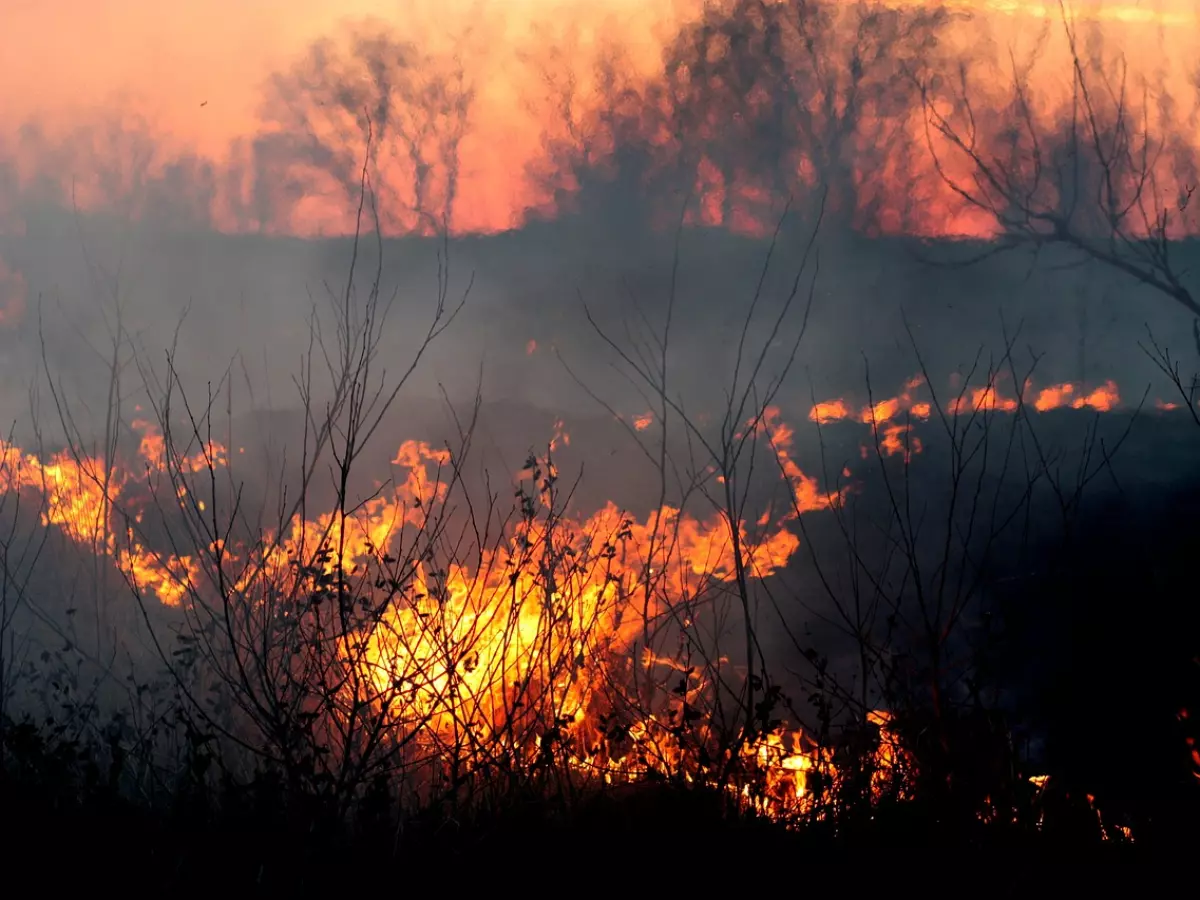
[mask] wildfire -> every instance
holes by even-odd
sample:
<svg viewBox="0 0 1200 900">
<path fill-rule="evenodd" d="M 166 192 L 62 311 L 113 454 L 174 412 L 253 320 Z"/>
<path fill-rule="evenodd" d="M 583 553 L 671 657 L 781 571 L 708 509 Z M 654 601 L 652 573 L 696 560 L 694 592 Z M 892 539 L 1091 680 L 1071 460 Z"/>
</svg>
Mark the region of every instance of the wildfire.
<svg viewBox="0 0 1200 900">
<path fill-rule="evenodd" d="M 836 399 L 818 403 L 811 408 L 808 419 L 819 424 L 826 424 L 847 418 L 851 413 L 844 400 Z"/>
<path fill-rule="evenodd" d="M 767 436 L 785 477 L 792 488 L 793 509 L 788 518 L 804 513 L 827 509 L 841 502 L 850 488 L 846 487 L 834 493 L 822 492 L 815 478 L 805 474 L 790 456 L 794 433 L 790 427 L 781 421 L 779 408 L 769 407 L 765 411 L 758 426 Z"/>
<path fill-rule="evenodd" d="M 809 420 L 821 425 L 852 420 L 871 426 L 876 435 L 879 449 L 885 456 L 903 455 L 906 461 L 923 449 L 921 439 L 913 434 L 913 422 L 929 420 L 933 411 L 932 402 L 915 400 L 912 393 L 924 384 L 924 377 L 918 375 L 908 380 L 899 394 L 862 407 L 856 414 L 847 399 L 837 398 L 816 403 L 808 413 Z M 1002 396 L 995 382 L 964 390 L 946 402 L 945 409 L 949 416 L 964 416 L 979 413 L 1015 413 L 1023 402 L 1040 413 L 1062 408 L 1091 409 L 1101 413 L 1111 411 L 1121 406 L 1120 390 L 1114 380 L 1108 380 L 1087 392 L 1079 383 L 1062 383 L 1035 390 L 1032 381 L 1027 381 L 1021 398 Z M 1158 400 L 1155 405 L 1160 412 L 1178 409 L 1178 404 Z M 870 455 L 871 449 L 864 444 L 860 449 L 864 459 Z"/>
<path fill-rule="evenodd" d="M 785 524 L 796 516 L 835 505 L 843 493 L 824 493 L 791 457 L 792 433 L 774 408 L 748 425 L 765 435 L 794 497 L 786 513 L 736 525 L 737 546 L 728 521 L 717 513 L 705 521 L 669 505 L 638 519 L 609 504 L 584 519 L 567 519 L 553 510 L 555 469 L 549 460 L 529 460 L 523 516 L 495 547 L 483 548 L 472 563 L 421 554 L 401 577 L 384 578 L 405 534 L 421 532 L 447 503 L 449 452 L 415 440 L 403 443 L 393 459 L 393 485 L 353 511 L 334 510 L 306 519 L 296 517 L 282 536 L 265 531 L 255 545 L 215 542 L 205 558 L 157 553 L 136 532 L 140 513 L 125 528 L 119 527 L 156 477 L 166 474 L 179 486 L 170 494 L 178 504 L 198 503 L 178 476 L 227 467 L 226 450 L 216 443 L 182 455 L 157 428 L 137 420 L 136 464 L 126 467 L 60 452 L 44 460 L 8 444 L 0 445 L 0 490 L 39 493 L 43 524 L 56 527 L 71 541 L 110 559 L 136 590 L 169 606 L 188 605 L 212 589 L 211 566 L 218 566 L 237 602 L 267 609 L 281 597 L 296 597 L 301 612 L 279 612 L 286 617 L 319 616 L 331 583 L 363 573 L 363 608 L 375 608 L 352 628 L 359 637 L 342 643 L 341 664 L 361 676 L 352 690 L 399 731 L 431 752 L 453 745 L 505 748 L 522 765 L 554 753 L 579 772 L 608 781 L 633 780 L 652 772 L 702 782 L 712 777 L 720 760 L 700 761 L 720 746 L 711 710 L 725 657 L 706 667 L 688 663 L 685 640 L 705 608 L 722 600 L 743 566 L 753 578 L 766 578 L 787 564 L 800 544 Z M 811 772 L 833 773 L 830 755 L 800 731 L 777 728 L 767 733 L 743 735 L 725 748 L 747 772 L 738 796 L 763 812 L 786 817 L 807 808 Z M 891 765 L 893 751 L 881 749 L 880 766 Z M 555 424 L 556 439 L 568 440 L 561 421 Z M 882 713 L 872 721 L 886 731 Z"/>
<path fill-rule="evenodd" d="M 134 483 L 130 473 L 95 458 L 63 451 L 52 454 L 47 462 L 0 440 L 0 492 L 34 490 L 43 496 L 40 512 L 42 524 L 57 527 L 75 544 L 95 554 L 111 557 L 116 568 L 137 587 L 150 592 L 169 607 L 180 604 L 199 572 L 192 556 L 157 554 L 134 537 L 130 523 L 122 527 L 121 513 L 115 501 Z M 149 474 L 165 471 L 162 437 L 143 422 L 134 422 L 145 430 L 138 450 Z M 204 459 L 215 465 L 223 464 L 224 449 L 214 444 L 192 457 L 180 459 L 180 467 L 193 471 Z"/>
<path fill-rule="evenodd" d="M 553 431 L 553 436 L 550 441 L 549 448 L 552 453 L 557 451 L 560 447 L 569 446 L 571 442 L 570 434 L 566 430 L 565 425 L 562 419 L 557 419 L 554 424 Z"/>
<path fill-rule="evenodd" d="M 1120 395 L 1116 383 L 1110 380 L 1084 395 L 1079 384 L 1065 383 L 1043 389 L 1037 393 L 1034 402 L 1035 409 L 1040 412 L 1065 407 L 1080 409 L 1087 407 L 1100 411 L 1110 411 L 1120 403 Z"/>
<path fill-rule="evenodd" d="M 1075 388 L 1073 384 L 1067 383 L 1043 389 L 1037 396 L 1034 402 L 1035 409 L 1041 412 L 1070 404 Z"/>
<path fill-rule="evenodd" d="M 0 490 L 39 493 L 43 523 L 112 563 L 141 594 L 184 609 L 221 599 L 261 610 L 295 630 L 278 649 L 288 660 L 306 641 L 334 642 L 338 696 L 328 728 L 335 734 L 347 710 L 371 709 L 393 740 L 430 762 L 453 757 L 468 769 L 493 765 L 499 753 L 516 766 L 536 766 L 553 758 L 583 778 L 611 783 L 661 776 L 722 787 L 748 808 L 784 820 L 817 810 L 814 776 L 825 786 L 840 784 L 833 750 L 800 729 L 722 731 L 721 699 L 735 666 L 721 653 L 703 653 L 703 617 L 731 599 L 741 573 L 762 580 L 788 565 L 800 545 L 788 522 L 842 503 L 850 486 L 827 491 L 793 459 L 793 431 L 773 406 L 746 423 L 747 434 L 761 436 L 791 494 L 787 509 L 778 515 L 769 508 L 750 525 L 716 513 L 705 519 L 668 505 L 637 518 L 609 503 L 589 516 L 568 516 L 555 499 L 556 468 L 550 458 L 530 457 L 517 488 L 520 515 L 493 544 L 448 557 L 415 537 L 437 530 L 450 509 L 451 452 L 411 439 L 398 447 L 389 484 L 359 506 L 292 518 L 280 535 L 264 530 L 255 541 L 220 541 L 189 556 L 158 553 L 138 531 L 138 505 L 156 476 L 169 475 L 176 503 L 202 509 L 182 476 L 208 473 L 230 465 L 224 447 L 214 442 L 182 454 L 156 426 L 137 420 L 136 467 L 60 453 L 43 459 L 0 443 Z M 864 721 L 876 733 L 870 783 L 874 796 L 904 796 L 912 764 L 885 711 L 872 711 Z M 884 427 L 884 443 L 898 441 L 902 452 L 919 452 L 920 444 L 895 417 L 928 418 L 927 406 L 912 399 L 922 380 L 910 379 L 901 395 L 863 408 L 857 419 Z M 1060 385 L 1038 394 L 1100 409 L 1119 398 L 1114 384 L 1086 394 Z M 966 392 L 977 409 L 1011 411 L 991 387 Z M 850 420 L 850 406 L 841 400 L 814 406 L 814 421 L 833 411 Z M 551 445 L 570 441 L 560 419 Z M 223 598 L 208 596 L 217 584 L 229 585 Z"/>
<path fill-rule="evenodd" d="M 954 398 L 949 404 L 948 408 L 951 415 L 956 415 L 977 412 L 1015 412 L 1018 407 L 1018 401 L 1013 398 L 1004 398 L 999 395 L 995 385 L 990 384 L 983 387 L 972 389 L 966 395 Z"/>
</svg>

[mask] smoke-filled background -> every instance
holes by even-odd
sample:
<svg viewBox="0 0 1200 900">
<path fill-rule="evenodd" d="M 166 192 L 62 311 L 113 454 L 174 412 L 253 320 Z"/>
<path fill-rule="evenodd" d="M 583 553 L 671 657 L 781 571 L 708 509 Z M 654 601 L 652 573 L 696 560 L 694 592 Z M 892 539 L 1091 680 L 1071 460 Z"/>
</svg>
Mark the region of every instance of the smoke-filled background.
<svg viewBox="0 0 1200 900">
<path fill-rule="evenodd" d="M 364 172 L 376 199 L 359 223 L 385 235 L 383 290 L 396 293 L 398 331 L 413 332 L 436 291 L 439 250 L 447 254 L 451 294 L 472 286 L 469 305 L 413 385 L 431 398 L 439 381 L 455 396 L 471 391 L 482 369 L 488 395 L 556 409 L 578 402 L 553 352 L 598 378 L 601 352 L 581 312 L 585 302 L 599 319 L 627 314 L 630 300 L 661 309 L 670 284 L 680 222 L 676 364 L 701 394 L 719 389 L 728 335 L 754 291 L 769 235 L 788 208 L 769 292 L 777 292 L 823 205 L 821 265 L 804 363 L 819 397 L 861 389 L 864 352 L 889 390 L 912 360 L 894 363 L 903 309 L 934 370 L 953 371 L 999 335 L 1001 308 L 1054 381 L 1115 378 L 1140 395 L 1151 373 L 1135 344 L 1152 318 L 1165 339 L 1186 325 L 1162 299 L 1143 295 L 1132 280 L 1053 259 L 1007 258 L 961 272 L 927 264 L 957 258 L 945 239 L 994 236 L 997 223 L 948 184 L 974 177 L 928 129 L 929 93 L 954 83 L 968 96 L 984 156 L 1004 152 L 1014 120 L 1013 74 L 1027 76 L 1026 104 L 1049 136 L 1069 116 L 1073 71 L 1055 4 L 624 3 L 517 2 L 159 5 L 122 2 L 13 4 L 8 8 L 0 53 L 0 172 L 5 418 L 27 402 L 21 377 L 45 354 L 61 372 L 83 362 L 79 341 L 103 335 L 102 305 L 120 300 L 127 326 L 151 346 L 164 346 L 186 308 L 179 365 L 202 380 L 237 357 L 283 406 L 313 300 L 344 285 Z M 1155 169 L 1186 185 L 1198 140 L 1194 80 L 1195 9 L 1188 3 L 1088 3 L 1070 6 L 1083 50 L 1131 100 L 1129 111 L 1166 138 Z"/>
</svg>

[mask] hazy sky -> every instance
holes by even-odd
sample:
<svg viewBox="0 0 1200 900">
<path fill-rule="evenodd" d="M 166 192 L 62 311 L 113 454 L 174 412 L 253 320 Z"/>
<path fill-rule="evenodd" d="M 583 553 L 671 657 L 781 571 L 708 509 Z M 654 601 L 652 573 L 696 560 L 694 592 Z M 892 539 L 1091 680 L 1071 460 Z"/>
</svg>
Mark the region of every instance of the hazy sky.
<svg viewBox="0 0 1200 900">
<path fill-rule="evenodd" d="M 468 24 L 485 33 L 489 55 L 503 58 L 505 41 L 533 19 L 596 23 L 617 16 L 632 34 L 641 30 L 650 41 L 649 23 L 670 18 L 672 6 L 693 7 L 694 0 L 648 4 L 641 0 L 413 0 L 69 0 L 4 0 L 4 21 L 0 33 L 0 113 L 8 120 L 38 115 L 52 120 L 121 97 L 136 103 L 162 126 L 204 150 L 220 151 L 231 135 L 252 130 L 263 79 L 298 55 L 310 41 L 336 30 L 341 23 L 374 16 L 418 35 L 455 34 Z"/>
<path fill-rule="evenodd" d="M 37 113 L 51 118 L 125 94 L 136 99 L 160 119 L 162 125 L 199 144 L 223 145 L 231 133 L 252 129 L 262 78 L 294 57 L 309 41 L 335 29 L 340 22 L 373 15 L 425 34 L 440 28 L 449 34 L 469 23 L 486 32 L 489 51 L 503 57 L 505 40 L 532 19 L 615 24 L 632 40 L 641 34 L 643 44 L 653 53 L 652 22 L 667 23 L 694 10 L 702 0 L 403 0 L 49 0 L 4 0 L 3 26 L 0 30 L 0 112 L 9 120 Z M 1103 4 L 1076 0 L 1076 8 L 1135 21 L 1165 15 L 1168 29 L 1177 33 L 1182 25 L 1196 22 L 1196 0 L 1125 0 Z M 957 0 L 954 5 L 992 12 L 989 18 L 1002 18 L 994 10 L 1056 15 L 1058 4 L 1008 0 Z M 210 102 L 199 116 L 199 103 Z"/>
<path fill-rule="evenodd" d="M 174 153 L 191 151 L 220 162 L 235 138 L 257 132 L 265 79 L 294 61 L 312 41 L 366 16 L 393 24 L 399 37 L 415 36 L 423 47 L 448 39 L 458 41 L 477 90 L 461 182 L 473 199 L 459 223 L 469 229 L 507 227 L 522 208 L 515 177 L 537 152 L 540 133 L 521 100 L 540 87 L 518 60 L 544 51 L 551 41 L 533 35 L 539 25 L 558 35 L 603 30 L 618 37 L 634 62 L 652 68 L 673 25 L 694 14 L 705 0 L 169 0 L 0 0 L 0 124 L 9 127 L 36 120 L 49 134 L 97 118 L 137 112 L 156 141 Z M 1075 9 L 1115 21 L 1107 25 L 1133 63 L 1158 67 L 1163 60 L 1197 59 L 1199 0 L 1075 0 Z M 949 0 L 951 5 L 973 10 L 986 20 L 996 45 L 1030 45 L 1035 19 L 1058 15 L 1058 4 L 1017 0 Z M 572 64 L 584 72 L 589 64 L 585 46 L 571 49 Z M 963 25 L 960 39 L 970 45 L 973 25 Z M 921 0 L 890 0 L 909 6 Z"/>
</svg>

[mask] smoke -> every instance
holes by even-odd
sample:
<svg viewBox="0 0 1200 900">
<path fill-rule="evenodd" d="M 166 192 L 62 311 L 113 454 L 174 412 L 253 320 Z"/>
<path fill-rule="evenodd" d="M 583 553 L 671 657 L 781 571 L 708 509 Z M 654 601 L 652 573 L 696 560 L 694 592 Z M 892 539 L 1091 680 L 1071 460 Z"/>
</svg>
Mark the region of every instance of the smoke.
<svg viewBox="0 0 1200 900">
<path fill-rule="evenodd" d="M 198 389 L 227 371 L 254 388 L 252 408 L 286 408 L 296 402 L 292 375 L 318 317 L 346 292 L 363 299 L 376 273 L 390 302 L 388 357 L 403 365 L 443 283 L 455 298 L 470 289 L 466 309 L 408 386 L 415 403 L 470 396 L 481 383 L 487 399 L 527 405 L 552 422 L 564 409 L 608 416 L 575 381 L 580 377 L 629 417 L 645 411 L 646 399 L 611 371 L 617 357 L 597 333 L 641 317 L 660 328 L 671 305 L 673 386 L 698 411 L 718 397 L 736 366 L 745 308 L 757 304 L 747 335 L 758 346 L 787 346 L 787 335 L 772 335 L 773 313 L 792 291 L 801 252 L 816 232 L 816 254 L 798 285 L 813 300 L 799 362 L 791 369 L 791 403 L 851 394 L 898 389 L 921 358 L 938 377 L 961 376 L 1015 332 L 1045 383 L 1118 381 L 1135 397 L 1157 374 L 1136 345 L 1146 329 L 1175 346 L 1189 323 L 1155 292 L 1057 251 L 956 265 L 986 246 L 942 239 L 992 235 L 996 218 L 952 189 L 963 163 L 929 127 L 931 110 L 970 127 L 981 153 L 1004 155 L 1024 174 L 1035 156 L 1047 170 L 1095 159 L 1072 151 L 1058 24 L 973 16 L 956 7 L 732 0 L 662 16 L 652 52 L 623 36 L 619 24 L 554 13 L 521 24 L 490 10 L 468 25 L 371 19 L 341 25 L 280 64 L 259 90 L 257 127 L 206 153 L 164 133 L 131 102 L 77 116 L 68 128 L 31 118 L 0 148 L 0 334 L 6 377 L 5 419 L 27 417 L 30 386 L 52 371 L 98 408 L 116 321 L 144 359 L 159 361 L 170 346 L 177 371 Z M 1130 152 L 1160 150 L 1157 186 L 1189 184 L 1195 171 L 1194 108 L 1175 73 L 1143 53 L 1106 86 L 1140 98 L 1131 108 L 1162 138 Z M 1145 26 L 1083 23 L 1087 60 L 1101 71 L 1117 50 L 1154 46 Z M 1095 220 L 1095 170 L 1074 181 L 1079 197 L 1046 196 Z M 1025 107 L 1038 130 L 1036 143 L 1019 127 Z"/>
</svg>

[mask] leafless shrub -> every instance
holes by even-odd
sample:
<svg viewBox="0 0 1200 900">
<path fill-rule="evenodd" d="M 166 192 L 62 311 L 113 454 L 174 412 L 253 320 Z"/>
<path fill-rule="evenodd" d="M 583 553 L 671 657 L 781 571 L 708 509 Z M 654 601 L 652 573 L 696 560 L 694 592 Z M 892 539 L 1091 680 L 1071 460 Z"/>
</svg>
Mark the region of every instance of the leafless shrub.
<svg viewBox="0 0 1200 900">
<path fill-rule="evenodd" d="M 925 106 L 927 144 L 943 181 L 969 205 L 990 215 L 1000 226 L 999 240 L 987 253 L 1017 248 L 1065 247 L 1082 259 L 1104 264 L 1163 294 L 1195 316 L 1200 314 L 1187 271 L 1177 258 L 1176 241 L 1194 227 L 1192 196 L 1197 182 L 1195 153 L 1176 129 L 1178 119 L 1194 120 L 1162 86 L 1132 72 L 1122 54 L 1105 54 L 1103 45 L 1086 37 L 1065 3 L 1060 2 L 1060 19 L 1069 52 L 1071 88 L 1067 109 L 1039 112 L 1032 77 L 1038 51 L 1026 61 L 1011 57 L 1011 98 L 1000 111 L 982 109 L 975 96 L 984 92 L 968 66 L 962 64 L 953 78 L 940 74 L 917 78 Z"/>
</svg>

